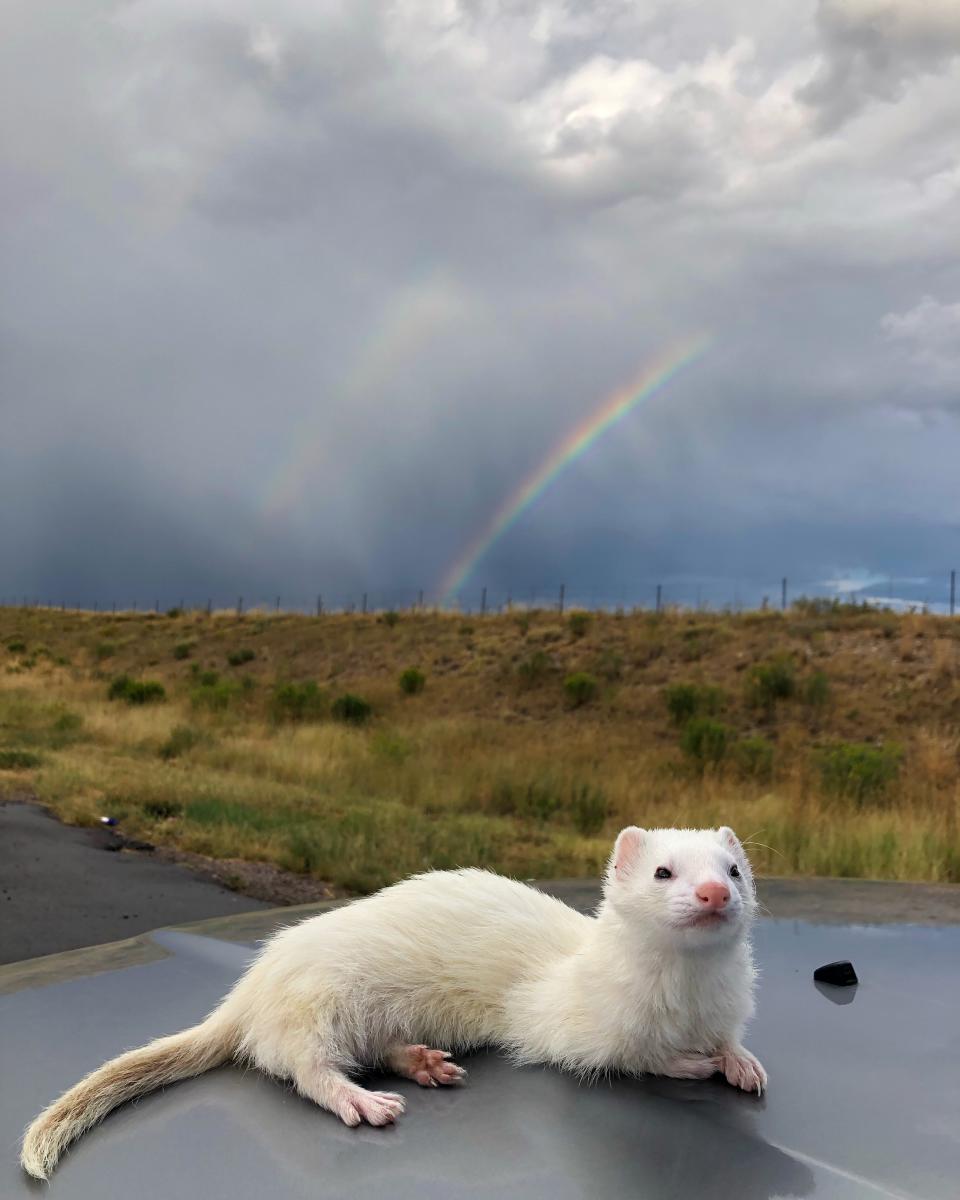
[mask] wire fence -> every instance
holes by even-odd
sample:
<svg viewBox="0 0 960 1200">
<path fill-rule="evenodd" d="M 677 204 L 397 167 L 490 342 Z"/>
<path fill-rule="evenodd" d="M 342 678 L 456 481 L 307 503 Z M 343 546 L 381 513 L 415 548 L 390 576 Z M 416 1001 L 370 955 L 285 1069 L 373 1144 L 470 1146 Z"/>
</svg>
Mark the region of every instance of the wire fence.
<svg viewBox="0 0 960 1200">
<path fill-rule="evenodd" d="M 798 600 L 853 604 L 902 612 L 923 612 L 954 616 L 957 609 L 956 569 L 923 578 L 891 579 L 859 589 L 841 581 L 793 580 L 787 576 L 765 580 L 678 576 L 640 581 L 623 590 L 556 583 L 512 589 L 479 586 L 462 589 L 455 598 L 440 598 L 421 587 L 317 591 L 311 596 L 275 592 L 264 596 L 262 589 L 233 595 L 211 594 L 199 598 L 184 591 L 133 597 L 115 593 L 112 597 L 40 596 L 23 593 L 0 598 L 0 608 L 29 608 L 102 613 L 145 612 L 262 613 L 322 616 L 334 614 L 378 615 L 390 612 L 446 612 L 480 616 L 517 610 L 534 610 L 614 612 L 675 610 L 734 613 L 788 608 Z"/>
</svg>

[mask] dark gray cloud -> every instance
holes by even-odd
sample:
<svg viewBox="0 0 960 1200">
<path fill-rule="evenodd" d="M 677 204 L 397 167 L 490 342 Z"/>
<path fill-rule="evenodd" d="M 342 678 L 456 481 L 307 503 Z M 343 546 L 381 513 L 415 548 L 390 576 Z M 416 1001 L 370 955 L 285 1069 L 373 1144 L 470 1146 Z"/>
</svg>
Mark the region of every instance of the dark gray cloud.
<svg viewBox="0 0 960 1200">
<path fill-rule="evenodd" d="M 578 582 L 600 594 L 646 589 L 654 575 L 830 578 L 846 572 L 938 572 L 955 556 L 960 276 L 954 242 L 960 174 L 960 66 L 954 5 L 893 0 L 829 0 L 814 10 L 777 0 L 748 14 L 741 4 L 482 4 L 440 0 L 340 5 L 91 0 L 15 8 L 0 56 L 9 98 L 3 108 L 2 215 L 0 549 L 10 592 L 109 599 L 118 590 L 150 599 L 259 597 L 431 591 L 501 502 L 567 432 L 666 346 L 701 330 L 714 338 L 711 352 L 576 462 L 481 563 L 470 583 L 504 593 Z"/>
</svg>

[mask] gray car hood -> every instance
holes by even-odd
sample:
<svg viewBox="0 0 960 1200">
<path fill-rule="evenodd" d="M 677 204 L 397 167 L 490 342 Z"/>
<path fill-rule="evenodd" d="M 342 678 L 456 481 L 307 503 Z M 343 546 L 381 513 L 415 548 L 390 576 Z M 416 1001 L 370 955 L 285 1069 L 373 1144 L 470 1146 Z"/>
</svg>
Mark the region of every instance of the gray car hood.
<svg viewBox="0 0 960 1200">
<path fill-rule="evenodd" d="M 243 970 L 260 936 L 295 917 L 285 910 L 219 920 L 0 968 L 0 1044 L 2 1055 L 0 1197 L 92 1198 L 255 1197 L 301 1198 L 509 1197 L 674 1200 L 724 1196 L 744 1200 L 802 1197 L 956 1199 L 960 1194 L 960 927 L 822 925 L 786 920 L 761 920 L 754 937 L 761 974 L 758 1009 L 747 1043 L 770 1071 L 769 1092 L 761 1099 L 738 1093 L 721 1081 L 623 1080 L 588 1087 L 552 1069 L 516 1069 L 492 1052 L 466 1056 L 466 1087 L 431 1091 L 391 1078 L 388 1086 L 407 1096 L 407 1113 L 395 1127 L 348 1129 L 276 1081 L 228 1066 L 120 1109 L 70 1149 L 48 1185 L 34 1184 L 16 1165 L 20 1133 L 37 1112 L 85 1073 L 123 1050 L 194 1023 L 214 1005 Z M 831 989 L 811 981 L 817 964 L 851 958 L 862 980 L 856 989 Z M 593 898 L 580 888 L 581 907 Z"/>
</svg>

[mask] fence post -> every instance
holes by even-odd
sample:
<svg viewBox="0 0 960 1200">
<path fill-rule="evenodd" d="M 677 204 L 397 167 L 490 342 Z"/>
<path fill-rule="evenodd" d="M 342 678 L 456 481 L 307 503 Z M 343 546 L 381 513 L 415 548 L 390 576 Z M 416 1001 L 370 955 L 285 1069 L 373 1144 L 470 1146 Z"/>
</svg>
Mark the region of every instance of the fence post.
<svg viewBox="0 0 960 1200">
<path fill-rule="evenodd" d="M 277 595 L 275 603 L 275 611 L 279 613 L 280 607 L 280 601 L 281 597 Z"/>
<path fill-rule="evenodd" d="M 655 610 L 657 614 L 660 614 L 662 610 L 662 585 L 658 583 L 656 586 L 656 599 Z"/>
<path fill-rule="evenodd" d="M 786 577 L 782 577 L 781 594 L 781 607 L 784 612 L 787 607 L 787 586 L 788 582 Z"/>
<path fill-rule="evenodd" d="M 950 604 L 949 608 L 950 616 L 954 616 L 955 612 L 956 586 L 956 570 L 952 568 L 950 576 Z"/>
<path fill-rule="evenodd" d="M 212 598 L 208 598 L 206 609 L 206 612 L 208 617 L 212 615 Z"/>
<path fill-rule="evenodd" d="M 418 595 L 418 608 L 422 613 L 423 607 L 423 600 L 424 594 L 423 589 L 420 589 Z"/>
<path fill-rule="evenodd" d="M 242 597 L 238 597 L 237 606 L 237 616 L 242 615 L 243 611 L 243 601 Z"/>
<path fill-rule="evenodd" d="M 323 607 L 322 594 L 317 594 L 316 610 L 316 614 L 318 617 L 322 615 L 323 611 Z"/>
<path fill-rule="evenodd" d="M 368 593 L 364 592 L 362 598 L 362 614 L 365 615 L 367 614 L 367 594 Z"/>
<path fill-rule="evenodd" d="M 486 615 L 487 599 L 487 588 L 484 586 L 481 593 L 481 616 Z"/>
<path fill-rule="evenodd" d="M 563 615 L 564 610 L 565 592 L 565 584 L 561 584 L 559 592 L 559 602 L 558 606 L 559 614 Z"/>
</svg>

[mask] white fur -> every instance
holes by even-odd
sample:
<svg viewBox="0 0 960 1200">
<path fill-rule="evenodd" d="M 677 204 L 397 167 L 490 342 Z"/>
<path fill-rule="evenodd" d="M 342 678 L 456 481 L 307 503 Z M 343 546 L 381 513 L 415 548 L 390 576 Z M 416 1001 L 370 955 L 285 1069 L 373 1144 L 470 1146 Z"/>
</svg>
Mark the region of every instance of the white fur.
<svg viewBox="0 0 960 1200">
<path fill-rule="evenodd" d="M 589 918 L 529 886 L 476 869 L 426 873 L 277 933 L 208 1021 L 177 1039 L 177 1058 L 168 1078 L 184 1078 L 186 1057 L 194 1052 L 198 1072 L 231 1055 L 293 1082 L 299 1091 L 348 1122 L 386 1123 L 402 1112 L 403 1099 L 393 1093 L 368 1093 L 347 1077 L 360 1067 L 379 1066 L 432 1085 L 456 1082 L 463 1073 L 429 1045 L 460 1049 L 500 1045 L 519 1063 L 551 1063 L 589 1077 L 611 1071 L 702 1077 L 721 1071 L 734 1085 L 758 1091 L 766 1084 L 762 1067 L 739 1043 L 751 1010 L 754 975 L 748 935 L 756 905 L 752 877 L 743 849 L 731 830 L 639 830 L 631 826 L 617 838 L 597 915 Z M 135 1052 L 102 1067 L 46 1110 L 26 1133 L 22 1161 L 27 1171 L 44 1178 L 67 1143 L 130 1094 Z M 705 884 L 727 884 L 731 893 L 722 915 L 694 926 L 709 906 L 695 894 Z M 142 1091 L 164 1083 L 161 1038 Z M 658 866 L 673 872 L 669 881 L 655 878 Z M 126 1064 L 123 1088 L 114 1076 Z M 225 1047 L 223 1030 L 234 1031 Z M 729 876 L 735 863 L 741 878 Z"/>
</svg>

